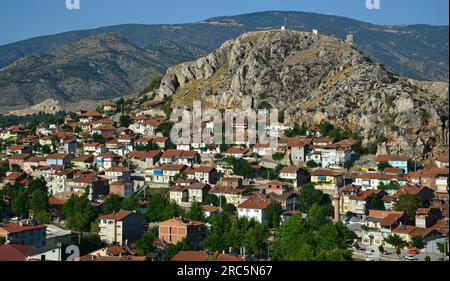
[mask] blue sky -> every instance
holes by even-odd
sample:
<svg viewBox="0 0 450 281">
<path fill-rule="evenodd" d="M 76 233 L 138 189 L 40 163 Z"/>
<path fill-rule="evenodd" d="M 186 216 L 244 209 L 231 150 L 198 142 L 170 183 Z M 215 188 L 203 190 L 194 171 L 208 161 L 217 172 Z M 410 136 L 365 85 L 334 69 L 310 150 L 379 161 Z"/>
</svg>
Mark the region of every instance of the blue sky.
<svg viewBox="0 0 450 281">
<path fill-rule="evenodd" d="M 269 10 L 281 10 L 302 11 L 344 16 L 373 23 L 384 24 L 417 24 L 448 25 L 449 19 L 449 0 L 381 0 L 381 10 L 368 10 L 365 4 L 366 0 L 203 0 L 80 0 L 81 10 L 67 10 L 65 4 L 66 0 L 0 0 L 0 45 L 25 39 L 36 36 L 117 24 L 132 23 L 157 24 L 162 23 L 182 23 L 195 22 L 214 16 L 232 15 Z"/>
</svg>

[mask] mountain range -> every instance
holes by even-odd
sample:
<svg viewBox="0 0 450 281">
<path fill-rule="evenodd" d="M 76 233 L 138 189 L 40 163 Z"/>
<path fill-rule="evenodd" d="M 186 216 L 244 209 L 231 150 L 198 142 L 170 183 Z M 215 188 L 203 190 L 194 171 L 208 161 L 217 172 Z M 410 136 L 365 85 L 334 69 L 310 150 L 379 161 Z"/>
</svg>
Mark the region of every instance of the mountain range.
<svg viewBox="0 0 450 281">
<path fill-rule="evenodd" d="M 288 30 L 307 31 L 318 28 L 321 34 L 330 35 L 343 39 L 350 33 L 354 34 L 356 48 L 393 73 L 417 80 L 448 81 L 448 26 L 411 25 L 407 26 L 388 26 L 376 25 L 342 17 L 300 12 L 281 12 L 273 11 L 233 16 L 212 18 L 198 23 L 166 25 L 147 25 L 131 24 L 112 26 L 39 37 L 6 45 L 0 46 L 0 111 L 22 108 L 50 99 L 55 99 L 64 103 L 78 102 L 87 99 L 97 100 L 135 94 L 144 89 L 148 81 L 149 76 L 155 73 L 163 73 L 171 66 L 207 55 L 226 41 L 248 32 L 275 29 L 279 29 L 286 18 Z"/>
</svg>

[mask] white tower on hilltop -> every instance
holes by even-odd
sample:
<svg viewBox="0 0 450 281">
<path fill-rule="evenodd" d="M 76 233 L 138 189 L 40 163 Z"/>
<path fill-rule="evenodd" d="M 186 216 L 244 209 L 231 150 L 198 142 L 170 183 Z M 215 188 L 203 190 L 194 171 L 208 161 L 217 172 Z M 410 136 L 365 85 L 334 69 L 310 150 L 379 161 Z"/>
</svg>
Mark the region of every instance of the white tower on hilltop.
<svg viewBox="0 0 450 281">
<path fill-rule="evenodd" d="M 281 25 L 281 30 L 286 30 L 286 23 L 287 19 L 285 17 L 284 21 L 284 25 L 282 27 Z"/>
</svg>

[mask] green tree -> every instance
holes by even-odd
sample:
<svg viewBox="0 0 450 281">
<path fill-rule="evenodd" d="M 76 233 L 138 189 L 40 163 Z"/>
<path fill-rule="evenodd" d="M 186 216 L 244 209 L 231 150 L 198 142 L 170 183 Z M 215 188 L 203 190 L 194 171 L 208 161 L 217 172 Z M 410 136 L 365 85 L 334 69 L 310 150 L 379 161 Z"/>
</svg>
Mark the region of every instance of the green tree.
<svg viewBox="0 0 450 281">
<path fill-rule="evenodd" d="M 102 144 L 106 143 L 106 140 L 99 134 L 96 133 L 92 135 L 92 141 L 96 143 L 100 143 Z"/>
<path fill-rule="evenodd" d="M 200 203 L 193 203 L 187 212 L 186 215 L 187 218 L 198 221 L 203 221 L 205 220 L 205 216 L 203 211 L 202 206 Z"/>
<path fill-rule="evenodd" d="M 148 90 L 150 91 L 155 90 L 159 88 L 162 80 L 162 76 L 158 75 L 152 75 L 150 78 L 150 82 Z"/>
<path fill-rule="evenodd" d="M 320 205 L 324 205 L 331 204 L 331 202 L 328 196 L 323 193 L 322 191 L 315 189 L 315 185 L 314 184 L 310 182 L 302 187 L 298 195 L 297 202 L 297 207 L 300 211 L 304 212 L 308 212 L 308 210 L 312 207 L 314 203 L 316 203 Z"/>
<path fill-rule="evenodd" d="M 148 221 L 153 222 L 162 221 L 163 215 L 163 211 L 168 207 L 169 203 L 168 199 L 160 193 L 155 193 L 157 194 L 152 195 L 149 200 L 147 204 L 147 209 L 146 216 L 148 220 Z"/>
<path fill-rule="evenodd" d="M 385 209 L 384 203 L 381 197 L 375 194 L 373 194 L 367 198 L 366 206 L 367 214 L 369 210 L 385 210 Z"/>
<path fill-rule="evenodd" d="M 384 239 L 385 242 L 391 245 L 396 249 L 397 254 L 398 256 L 400 251 L 401 253 L 401 249 L 403 249 L 407 244 L 399 235 L 395 234 L 389 236 Z"/>
<path fill-rule="evenodd" d="M 84 195 L 79 197 L 73 196 L 67 201 L 63 208 L 63 212 L 66 218 L 67 227 L 74 231 L 80 232 L 89 231 L 92 223 L 96 219 L 95 211 L 94 207 L 90 204 L 89 200 L 86 195 Z"/>
<path fill-rule="evenodd" d="M 313 160 L 309 160 L 308 162 L 307 160 L 306 166 L 310 169 L 316 168 L 320 166 Z"/>
<path fill-rule="evenodd" d="M 383 171 L 387 168 L 392 168 L 392 166 L 387 162 L 381 162 L 377 164 L 378 171 L 384 172 Z"/>
<path fill-rule="evenodd" d="M 308 212 L 307 219 L 309 225 L 314 229 L 318 229 L 322 226 L 330 222 L 330 221 L 327 217 L 327 210 L 325 206 L 321 206 L 317 203 L 314 203 L 311 207 Z"/>
<path fill-rule="evenodd" d="M 48 212 L 44 210 L 37 211 L 39 212 L 34 213 L 34 217 L 42 224 L 49 224 L 51 221 L 51 214 Z"/>
<path fill-rule="evenodd" d="M 281 219 L 281 215 L 284 213 L 280 204 L 276 202 L 271 202 L 266 209 L 265 214 L 265 224 L 270 228 L 277 228 L 280 224 Z"/>
<path fill-rule="evenodd" d="M 42 190 L 37 190 L 32 193 L 31 198 L 29 202 L 29 206 L 33 213 L 35 214 L 40 212 L 45 211 L 48 209 L 48 197 L 46 192 Z"/>
<path fill-rule="evenodd" d="M 139 201 L 137 197 L 135 196 L 131 196 L 124 198 L 120 206 L 121 209 L 127 211 L 137 211 L 139 208 Z"/>
<path fill-rule="evenodd" d="M 14 194 L 11 201 L 11 209 L 12 213 L 18 216 L 27 217 L 28 215 L 28 195 L 26 190 L 22 188 L 13 193 Z"/>
<path fill-rule="evenodd" d="M 136 241 L 136 246 L 138 255 L 140 256 L 144 256 L 151 252 L 155 251 L 155 247 L 153 244 L 156 239 L 158 239 L 158 229 L 159 228 L 155 227 L 148 232 L 144 233 L 142 237 Z"/>
<path fill-rule="evenodd" d="M 247 232 L 244 237 L 243 244 L 245 247 L 247 254 L 252 256 L 257 259 L 262 258 L 263 254 L 267 248 L 267 241 L 269 234 L 269 230 L 265 225 L 259 224 L 255 224 L 254 227 L 250 228 Z"/>
<path fill-rule="evenodd" d="M 132 123 L 130 117 L 126 115 L 121 115 L 119 119 L 119 123 L 121 127 L 128 128 L 131 123 Z"/>
<path fill-rule="evenodd" d="M 412 194 L 403 194 L 405 195 L 401 195 L 395 205 L 395 210 L 398 211 L 404 212 L 409 219 L 412 220 L 416 217 L 415 216 L 417 209 L 422 207 L 424 206 L 422 201 L 418 195 Z"/>
<path fill-rule="evenodd" d="M 418 236 L 414 236 L 412 237 L 411 238 L 411 246 L 412 246 L 417 249 L 420 250 L 424 248 L 425 248 L 426 244 L 423 237 Z"/>
<path fill-rule="evenodd" d="M 110 194 L 106 199 L 104 204 L 103 205 L 103 213 L 106 214 L 110 214 L 114 212 L 118 212 L 120 210 L 121 206 L 121 199 L 118 195 L 114 194 Z"/>
<path fill-rule="evenodd" d="M 226 213 L 230 214 L 236 212 L 236 208 L 233 204 L 227 203 L 226 204 L 222 206 L 222 210 L 225 214 Z"/>
<path fill-rule="evenodd" d="M 283 160 L 285 156 L 283 153 L 280 153 L 278 152 L 272 155 L 272 159 L 277 162 Z"/>
</svg>

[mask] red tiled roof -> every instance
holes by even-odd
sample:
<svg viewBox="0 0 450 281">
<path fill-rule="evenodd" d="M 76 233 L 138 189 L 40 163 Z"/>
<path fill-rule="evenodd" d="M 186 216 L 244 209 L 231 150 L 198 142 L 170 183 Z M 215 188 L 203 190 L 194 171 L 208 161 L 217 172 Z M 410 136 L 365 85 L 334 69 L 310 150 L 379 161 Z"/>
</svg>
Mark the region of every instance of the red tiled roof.
<svg viewBox="0 0 450 281">
<path fill-rule="evenodd" d="M 28 257 L 27 252 L 35 248 L 33 246 L 25 245 L 6 244 L 0 246 L 0 261 L 25 261 L 27 257 Z"/>
<path fill-rule="evenodd" d="M 177 218 L 173 218 L 160 223 L 159 225 L 162 226 L 172 226 L 176 225 L 191 226 L 201 226 L 205 224 L 203 222 L 186 219 L 187 218 L 175 217 Z"/>
<path fill-rule="evenodd" d="M 408 156 L 398 155 L 379 155 L 376 157 L 376 161 L 379 162 L 397 161 L 408 161 L 410 158 Z"/>
<path fill-rule="evenodd" d="M 442 154 L 438 156 L 437 159 L 439 161 L 443 163 L 449 163 L 449 155 L 447 154 Z"/>
<path fill-rule="evenodd" d="M 312 177 L 313 176 L 343 176 L 345 173 L 342 171 L 335 170 L 323 169 L 318 169 L 311 172 Z"/>
<path fill-rule="evenodd" d="M 9 223 L 11 224 L 6 224 L 2 226 L 0 226 L 0 229 L 2 229 L 9 233 L 17 233 L 27 231 L 40 229 L 44 228 L 45 230 L 46 226 L 47 225 L 40 224 L 42 225 L 24 225 L 20 226 L 20 225 L 13 223 Z"/>
<path fill-rule="evenodd" d="M 119 212 L 111 214 L 100 216 L 99 219 L 111 220 L 120 221 L 127 217 L 128 216 L 134 212 L 126 211 L 119 211 Z"/>
<path fill-rule="evenodd" d="M 300 170 L 298 169 L 300 168 L 293 166 L 289 167 L 285 167 L 281 169 L 280 173 L 285 173 L 294 174 L 298 174 L 296 173 Z"/>
<path fill-rule="evenodd" d="M 238 208 L 249 209 L 265 209 L 267 208 L 269 204 L 268 204 L 267 200 L 264 199 L 259 197 L 252 196 L 244 202 L 239 205 Z"/>
<path fill-rule="evenodd" d="M 210 261 L 231 262 L 244 261 L 244 258 L 241 256 L 235 256 L 226 254 L 222 254 L 218 253 L 208 254 L 207 252 L 201 251 L 181 251 L 171 259 L 173 260 L 171 261 Z"/>
</svg>

